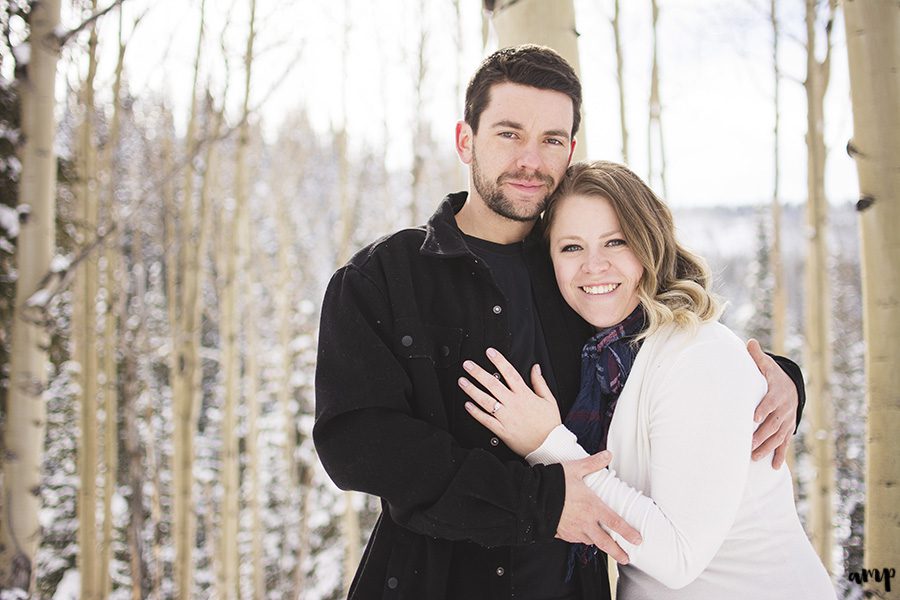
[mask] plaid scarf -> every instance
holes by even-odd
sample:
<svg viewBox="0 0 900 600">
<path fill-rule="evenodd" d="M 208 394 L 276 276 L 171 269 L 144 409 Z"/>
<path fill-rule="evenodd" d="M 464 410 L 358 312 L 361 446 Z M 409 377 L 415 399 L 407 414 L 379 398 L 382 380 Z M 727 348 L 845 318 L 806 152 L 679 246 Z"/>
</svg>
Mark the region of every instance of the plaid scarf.
<svg viewBox="0 0 900 600">
<path fill-rule="evenodd" d="M 606 449 L 608 432 L 618 399 L 627 379 L 641 343 L 633 340 L 646 326 L 644 313 L 640 304 L 633 312 L 617 325 L 601 330 L 589 339 L 582 351 L 581 389 L 565 420 L 565 426 L 576 435 L 579 443 L 590 455 Z M 572 544 L 570 549 L 567 581 L 571 579 L 576 559 L 583 565 L 595 559 L 599 549 L 592 545 Z"/>
</svg>

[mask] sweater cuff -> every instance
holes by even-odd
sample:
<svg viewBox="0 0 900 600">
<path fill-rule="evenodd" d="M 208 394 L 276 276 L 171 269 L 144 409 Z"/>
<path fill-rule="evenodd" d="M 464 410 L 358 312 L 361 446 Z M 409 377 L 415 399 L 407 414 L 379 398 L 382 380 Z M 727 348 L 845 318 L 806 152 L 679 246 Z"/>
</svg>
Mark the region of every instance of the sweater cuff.
<svg viewBox="0 0 900 600">
<path fill-rule="evenodd" d="M 577 437 L 562 424 L 552 430 L 541 445 L 525 457 L 526 461 L 531 465 L 541 464 L 545 465 L 558 463 L 585 458 L 590 455 L 578 444 Z"/>
</svg>

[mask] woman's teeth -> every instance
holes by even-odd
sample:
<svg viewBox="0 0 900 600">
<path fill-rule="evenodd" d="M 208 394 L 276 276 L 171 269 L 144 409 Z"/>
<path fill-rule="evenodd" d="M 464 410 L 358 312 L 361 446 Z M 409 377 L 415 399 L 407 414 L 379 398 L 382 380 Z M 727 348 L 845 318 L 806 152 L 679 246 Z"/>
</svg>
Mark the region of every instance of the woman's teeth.
<svg viewBox="0 0 900 600">
<path fill-rule="evenodd" d="M 612 284 L 609 284 L 593 286 L 582 286 L 583 292 L 584 290 L 587 294 L 596 295 L 600 295 L 609 293 L 616 289 L 620 284 L 616 283 Z"/>
</svg>

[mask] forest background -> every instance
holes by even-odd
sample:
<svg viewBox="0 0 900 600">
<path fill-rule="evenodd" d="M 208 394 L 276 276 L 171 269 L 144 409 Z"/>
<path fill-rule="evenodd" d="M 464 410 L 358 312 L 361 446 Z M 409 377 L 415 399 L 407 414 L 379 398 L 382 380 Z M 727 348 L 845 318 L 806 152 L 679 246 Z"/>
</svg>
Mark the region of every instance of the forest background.
<svg viewBox="0 0 900 600">
<path fill-rule="evenodd" d="M 1 0 L 0 5 L 0 442 L 0 598 L 343 598 L 379 508 L 377 499 L 337 490 L 319 466 L 310 438 L 319 304 L 328 278 L 357 248 L 390 231 L 424 222 L 447 192 L 466 188 L 466 173 L 454 156 L 452 134 L 468 77 L 487 52 L 522 40 L 550 44 L 578 66 L 584 83 L 585 131 L 579 143 L 581 156 L 626 161 L 665 197 L 675 211 L 680 239 L 711 262 L 720 293 L 731 302 L 724 319 L 733 329 L 801 362 L 808 377 L 808 403 L 792 456 L 799 511 L 842 599 L 888 594 L 882 572 L 900 564 L 896 487 L 898 420 L 897 241 L 878 227 L 897 222 L 899 8 L 886 1 L 746 0 L 400 0 L 396 2 L 249 0 Z M 892 174 L 894 185 L 866 185 L 861 156 Z M 874 72 L 881 103 L 859 100 L 861 72 Z M 853 47 L 874 30 L 877 53 Z"/>
</svg>

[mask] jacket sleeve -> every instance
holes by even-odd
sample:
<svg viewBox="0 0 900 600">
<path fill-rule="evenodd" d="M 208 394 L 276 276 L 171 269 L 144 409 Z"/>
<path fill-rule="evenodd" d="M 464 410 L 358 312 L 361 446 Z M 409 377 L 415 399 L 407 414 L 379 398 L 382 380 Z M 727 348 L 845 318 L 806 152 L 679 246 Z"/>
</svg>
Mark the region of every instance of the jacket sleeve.
<svg viewBox="0 0 900 600">
<path fill-rule="evenodd" d="M 644 541 L 636 547 L 615 533 L 610 533 L 629 556 L 631 564 L 672 589 L 682 588 L 697 578 L 709 564 L 727 535 L 738 512 L 750 466 L 750 442 L 754 425 L 752 418 L 754 408 L 765 392 L 765 381 L 739 346 L 727 347 L 713 342 L 694 345 L 671 363 L 668 374 L 657 387 L 649 414 L 649 477 L 652 499 L 617 477 L 615 471 L 606 469 L 586 477 L 585 481 L 611 509 L 640 531 Z M 529 462 L 554 462 L 584 458 L 587 454 L 569 430 L 560 425 L 548 437 L 543 445 L 527 457 Z M 709 370 L 710 357 L 716 357 L 715 368 Z"/>
<path fill-rule="evenodd" d="M 796 421 L 794 434 L 796 433 L 801 421 L 802 414 L 805 404 L 805 385 L 802 372 L 799 366 L 793 361 L 788 358 L 770 353 L 766 353 L 772 357 L 781 368 L 791 379 L 797 389 L 798 399 L 798 404 Z"/>
<path fill-rule="evenodd" d="M 519 461 L 502 462 L 486 450 L 462 448 L 441 424 L 441 417 L 422 413 L 424 407 L 442 406 L 440 399 L 418 398 L 402 362 L 393 350 L 389 333 L 394 319 L 385 295 L 372 279 L 351 265 L 336 272 L 329 285 L 322 306 L 316 374 L 316 420 L 312 434 L 321 463 L 338 487 L 377 495 L 386 501 L 393 520 L 416 533 L 451 540 L 470 540 L 485 546 L 521 544 L 554 537 L 564 500 L 564 475 L 559 465 L 531 467 Z"/>
</svg>

